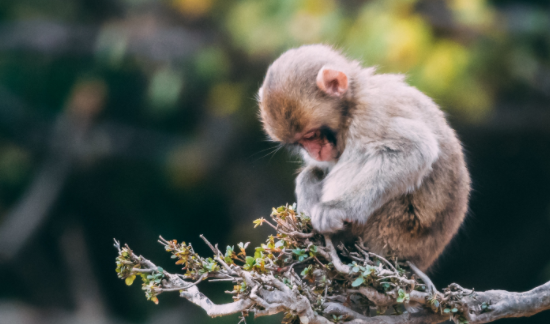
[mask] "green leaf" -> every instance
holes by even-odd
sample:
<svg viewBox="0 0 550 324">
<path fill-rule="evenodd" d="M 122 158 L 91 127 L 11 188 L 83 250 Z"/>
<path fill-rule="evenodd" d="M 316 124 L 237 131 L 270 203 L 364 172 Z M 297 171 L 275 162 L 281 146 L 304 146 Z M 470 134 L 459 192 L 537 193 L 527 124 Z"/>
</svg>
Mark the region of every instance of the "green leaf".
<svg viewBox="0 0 550 324">
<path fill-rule="evenodd" d="M 292 251 L 295 255 L 299 256 L 304 254 L 305 252 L 306 251 L 301 249 L 297 248 L 299 249 L 293 249 Z"/>
<path fill-rule="evenodd" d="M 401 303 L 405 301 L 405 300 L 409 300 L 409 296 L 403 289 L 399 289 L 398 293 L 399 299 L 398 297 L 397 302 Z"/>
<path fill-rule="evenodd" d="M 231 257 L 233 255 L 234 251 L 234 247 L 228 246 L 227 245 L 225 256 L 227 257 Z"/>
<path fill-rule="evenodd" d="M 255 224 L 254 228 L 255 228 L 262 225 L 265 220 L 263 217 L 258 219 L 257 219 L 252 222 Z"/>
<path fill-rule="evenodd" d="M 446 308 L 442 311 L 445 311 L 443 312 L 447 314 L 451 312 L 451 309 L 447 308 Z"/>
<path fill-rule="evenodd" d="M 250 256 L 247 256 L 245 262 L 246 260 L 246 264 L 250 266 L 253 266 L 255 262 L 255 258 Z"/>
<path fill-rule="evenodd" d="M 367 264 L 366 268 L 362 268 L 364 269 L 363 271 L 369 275 L 375 272 L 376 268 L 374 267 L 372 267 L 368 265 Z"/>
<path fill-rule="evenodd" d="M 361 276 L 359 277 L 353 281 L 352 286 L 353 287 L 357 287 L 364 283 L 365 281 L 363 277 Z"/>
</svg>

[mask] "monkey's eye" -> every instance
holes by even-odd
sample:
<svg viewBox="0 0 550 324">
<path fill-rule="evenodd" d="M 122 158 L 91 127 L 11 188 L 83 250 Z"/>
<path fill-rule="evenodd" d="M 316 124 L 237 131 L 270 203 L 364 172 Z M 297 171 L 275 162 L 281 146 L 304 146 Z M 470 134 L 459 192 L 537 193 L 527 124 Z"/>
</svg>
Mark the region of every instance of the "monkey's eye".
<svg viewBox="0 0 550 324">
<path fill-rule="evenodd" d="M 321 136 L 321 132 L 319 130 L 315 130 L 307 133 L 301 138 L 304 140 L 313 140 L 319 138 Z"/>
</svg>

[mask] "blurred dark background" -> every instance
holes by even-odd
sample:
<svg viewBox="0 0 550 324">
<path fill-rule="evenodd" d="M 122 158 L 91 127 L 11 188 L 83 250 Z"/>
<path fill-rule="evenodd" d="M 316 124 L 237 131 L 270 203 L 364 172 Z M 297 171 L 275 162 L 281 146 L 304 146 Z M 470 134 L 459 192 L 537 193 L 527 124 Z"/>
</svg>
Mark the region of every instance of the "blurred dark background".
<svg viewBox="0 0 550 324">
<path fill-rule="evenodd" d="M 524 291 L 550 280 L 550 2 L 542 0 L 373 0 L 369 1 L 305 0 L 1 0 L 0 9 L 0 323 L 238 323 L 237 317 L 210 319 L 198 308 L 175 295 L 161 294 L 158 306 L 146 300 L 138 284 L 128 287 L 116 277 L 112 241 L 115 237 L 169 270 L 178 269 L 156 241 L 159 236 L 193 242 L 198 251 L 208 253 L 197 235 L 202 234 L 223 246 L 246 240 L 259 245 L 270 231 L 266 228 L 252 229 L 252 220 L 270 214 L 271 207 L 293 202 L 293 180 L 299 163 L 285 152 L 273 152 L 257 120 L 254 97 L 269 63 L 287 48 L 301 44 L 322 42 L 334 45 L 368 65 L 377 65 L 380 71 L 407 73 L 408 81 L 438 101 L 463 141 L 473 180 L 471 211 L 464 227 L 430 274 L 439 288 L 454 282 L 477 290 L 498 289 Z M 201 289 L 216 302 L 231 301 L 223 283 L 201 284 Z M 527 319 L 503 320 L 498 323 L 550 323 L 550 311 Z M 251 323 L 278 323 L 280 317 L 247 321 Z"/>
</svg>

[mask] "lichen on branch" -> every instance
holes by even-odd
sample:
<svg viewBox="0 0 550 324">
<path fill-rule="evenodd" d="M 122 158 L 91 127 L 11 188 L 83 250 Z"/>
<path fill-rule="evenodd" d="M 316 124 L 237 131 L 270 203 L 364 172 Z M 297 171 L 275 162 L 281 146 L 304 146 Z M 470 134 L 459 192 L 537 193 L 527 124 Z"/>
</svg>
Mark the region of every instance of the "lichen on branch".
<svg viewBox="0 0 550 324">
<path fill-rule="evenodd" d="M 141 256 L 136 255 L 128 245 L 122 246 L 115 240 L 118 255 L 116 259 L 118 277 L 130 285 L 139 277 L 147 299 L 158 304 L 160 293 L 177 291 L 183 297 L 202 308 L 212 317 L 240 313 L 242 322 L 250 312 L 257 317 L 285 312 L 283 323 L 439 323 L 450 319 L 458 324 L 475 323 L 484 323 L 504 317 L 529 316 L 538 311 L 550 308 L 550 283 L 534 289 L 532 294 L 525 293 L 522 302 L 526 305 L 524 315 L 518 307 L 518 296 L 502 291 L 477 292 L 452 284 L 439 293 L 428 277 L 409 262 L 390 256 L 382 256 L 369 252 L 360 240 L 351 246 L 341 245 L 335 248 L 331 239 L 313 231 L 309 217 L 296 211 L 295 204 L 272 209 L 271 220 L 261 218 L 254 221 L 255 227 L 265 225 L 272 227 L 277 234 L 267 237 L 266 243 L 250 250 L 249 243 L 240 243 L 235 246 L 227 246 L 223 252 L 201 235 L 203 240 L 213 252 L 213 256 L 203 257 L 196 253 L 190 243 L 167 240 L 160 237 L 159 241 L 177 265 L 183 266 L 181 274 L 172 274 Z M 216 305 L 197 289 L 197 284 L 203 281 L 228 281 L 234 284 L 232 291 L 225 291 L 233 297 L 233 303 Z M 506 311 L 506 304 L 514 301 L 515 312 Z M 546 299 L 534 302 L 541 293 Z"/>
</svg>

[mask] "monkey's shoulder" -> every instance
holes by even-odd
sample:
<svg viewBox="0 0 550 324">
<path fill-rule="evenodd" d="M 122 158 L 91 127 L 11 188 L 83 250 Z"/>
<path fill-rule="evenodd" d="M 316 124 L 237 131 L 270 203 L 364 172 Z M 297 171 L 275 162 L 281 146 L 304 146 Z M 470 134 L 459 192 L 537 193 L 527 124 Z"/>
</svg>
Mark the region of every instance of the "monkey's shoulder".
<svg viewBox="0 0 550 324">
<path fill-rule="evenodd" d="M 404 75 L 396 74 L 373 74 L 372 69 L 360 75 L 365 85 L 358 91 L 357 104 L 354 111 L 354 123 L 357 129 L 365 129 L 364 134 L 373 135 L 376 139 L 386 134 L 389 127 L 401 118 L 425 127 L 437 133 L 443 128 L 447 128 L 448 126 L 443 112 L 435 102 L 429 97 L 416 88 L 408 84 L 405 80 Z"/>
<path fill-rule="evenodd" d="M 425 94 L 415 87 L 407 83 L 406 76 L 402 74 L 380 73 L 375 73 L 374 68 L 368 68 L 362 70 L 358 77 L 359 81 L 365 85 L 359 91 L 358 96 L 361 102 L 367 105 L 384 108 L 396 115 L 402 114 L 406 117 L 406 111 L 411 112 L 415 110 L 435 110 L 439 111 L 439 108 L 430 97 Z M 391 111 L 393 107 L 398 109 L 394 111 Z"/>
</svg>

